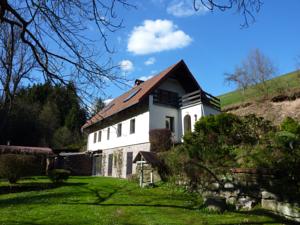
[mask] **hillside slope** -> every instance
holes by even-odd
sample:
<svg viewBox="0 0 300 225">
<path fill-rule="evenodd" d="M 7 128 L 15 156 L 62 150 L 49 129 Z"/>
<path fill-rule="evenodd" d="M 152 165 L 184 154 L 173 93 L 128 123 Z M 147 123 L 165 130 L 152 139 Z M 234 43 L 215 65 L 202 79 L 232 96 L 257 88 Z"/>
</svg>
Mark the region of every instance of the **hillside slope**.
<svg viewBox="0 0 300 225">
<path fill-rule="evenodd" d="M 225 112 L 229 112 L 238 115 L 242 116 L 251 114 L 255 114 L 260 117 L 264 117 L 266 119 L 271 121 L 275 124 L 279 124 L 288 116 L 300 121 L 300 98 L 297 99 L 293 101 L 271 102 L 273 101 L 255 102 L 246 104 L 239 107 L 229 109 Z"/>
<path fill-rule="evenodd" d="M 284 93 L 288 91 L 293 91 L 292 92 L 296 89 L 300 89 L 300 73 L 299 71 L 295 71 L 281 76 L 276 77 L 267 81 L 266 83 L 268 88 L 268 94 L 271 96 L 275 96 Z M 252 86 L 247 89 L 244 94 L 241 90 L 238 90 L 231 92 L 218 96 L 220 98 L 221 102 L 221 107 L 223 108 L 233 104 L 239 104 L 245 102 L 253 101 L 259 99 L 263 97 L 261 92 L 258 91 L 256 86 Z"/>
<path fill-rule="evenodd" d="M 271 121 L 275 124 L 278 124 L 282 122 L 282 120 L 288 116 L 296 119 L 300 121 L 300 72 L 291 72 L 293 73 L 286 74 L 267 81 L 268 91 L 268 95 L 262 95 L 255 86 L 249 88 L 243 94 L 241 90 L 230 92 L 220 96 L 219 97 L 221 101 L 222 111 L 233 113 L 242 116 L 250 114 L 255 114 L 258 116 L 263 117 Z"/>
</svg>

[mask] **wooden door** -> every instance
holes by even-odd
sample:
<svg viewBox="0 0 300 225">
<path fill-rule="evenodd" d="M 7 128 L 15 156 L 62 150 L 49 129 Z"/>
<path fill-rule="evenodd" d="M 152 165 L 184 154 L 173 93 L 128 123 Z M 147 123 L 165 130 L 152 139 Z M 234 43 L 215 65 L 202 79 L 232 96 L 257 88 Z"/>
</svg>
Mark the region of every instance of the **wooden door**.
<svg viewBox="0 0 300 225">
<path fill-rule="evenodd" d="M 109 154 L 108 159 L 108 176 L 112 176 L 112 172 L 113 160 L 113 154 Z"/>
<path fill-rule="evenodd" d="M 132 168 L 133 156 L 133 152 L 127 152 L 126 168 L 126 176 L 131 175 L 132 173 Z"/>
</svg>

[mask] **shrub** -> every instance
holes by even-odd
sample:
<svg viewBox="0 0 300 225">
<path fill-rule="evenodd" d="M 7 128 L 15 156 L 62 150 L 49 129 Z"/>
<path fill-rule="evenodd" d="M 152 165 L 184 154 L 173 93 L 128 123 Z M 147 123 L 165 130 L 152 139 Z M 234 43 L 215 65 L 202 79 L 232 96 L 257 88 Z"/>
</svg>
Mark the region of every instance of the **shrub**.
<svg viewBox="0 0 300 225">
<path fill-rule="evenodd" d="M 171 183 L 176 184 L 184 184 L 186 179 L 185 168 L 188 162 L 188 156 L 186 151 L 184 150 L 182 145 L 179 145 L 173 148 L 172 148 L 168 151 L 160 153 L 159 156 L 160 159 L 163 163 L 164 167 L 162 172 L 164 172 L 159 174 Z"/>
<path fill-rule="evenodd" d="M 278 145 L 279 147 L 283 147 L 289 149 L 294 149 L 295 144 L 297 144 L 298 138 L 295 134 L 288 131 L 280 131 L 275 134 L 275 141 Z"/>
<path fill-rule="evenodd" d="M 151 145 L 151 151 L 157 152 L 161 152 L 166 151 L 170 149 L 172 144 L 171 135 L 171 131 L 168 129 L 152 129 L 154 130 L 150 130 L 149 135 L 151 137 L 149 137 Z"/>
<path fill-rule="evenodd" d="M 37 162 L 37 158 L 34 156 L 25 155 L 11 154 L 2 154 L 4 155 L 0 155 L 0 177 L 7 179 L 9 183 L 13 184 L 17 182 L 20 178 L 26 176 L 33 175 L 39 166 L 36 162 Z"/>
<path fill-rule="evenodd" d="M 69 170 L 59 169 L 54 169 L 50 171 L 48 175 L 49 179 L 54 183 L 62 183 L 66 181 L 66 179 L 67 181 L 70 175 L 70 171 Z"/>
<path fill-rule="evenodd" d="M 289 132 L 295 134 L 300 134 L 300 125 L 297 121 L 290 117 L 287 117 L 281 124 L 281 130 Z"/>
</svg>

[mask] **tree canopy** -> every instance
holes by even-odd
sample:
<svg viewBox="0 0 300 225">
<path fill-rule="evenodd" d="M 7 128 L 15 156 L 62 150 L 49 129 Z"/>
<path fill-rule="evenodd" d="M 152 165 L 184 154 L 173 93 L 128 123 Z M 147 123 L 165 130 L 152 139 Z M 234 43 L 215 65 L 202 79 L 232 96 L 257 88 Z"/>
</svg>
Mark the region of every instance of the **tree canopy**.
<svg viewBox="0 0 300 225">
<path fill-rule="evenodd" d="M 23 88 L 17 92 L 16 98 L 11 112 L 8 117 L 5 127 L 1 130 L 0 141 L 1 144 L 5 144 L 9 141 L 13 145 L 45 146 L 49 146 L 55 148 L 63 148 L 68 147 L 80 148 L 84 144 L 83 137 L 80 131 L 81 126 L 85 122 L 87 115 L 85 109 L 81 107 L 80 101 L 73 83 L 69 83 L 67 86 L 57 85 L 54 86 L 49 83 L 44 84 L 38 84 L 27 88 Z"/>
</svg>

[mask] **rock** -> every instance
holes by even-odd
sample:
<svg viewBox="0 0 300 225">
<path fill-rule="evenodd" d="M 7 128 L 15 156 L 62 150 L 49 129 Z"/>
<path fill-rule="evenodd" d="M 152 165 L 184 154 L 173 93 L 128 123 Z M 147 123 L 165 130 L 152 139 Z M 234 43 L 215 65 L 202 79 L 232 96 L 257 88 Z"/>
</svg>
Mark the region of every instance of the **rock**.
<svg viewBox="0 0 300 225">
<path fill-rule="evenodd" d="M 283 202 L 278 202 L 277 200 L 271 199 L 262 199 L 261 203 L 262 207 L 262 208 L 270 210 L 279 215 L 283 216 L 288 219 L 295 221 L 300 222 L 300 212 L 296 205 L 293 205 L 289 203 Z"/>
<path fill-rule="evenodd" d="M 220 186 L 219 183 L 215 182 L 216 183 L 211 183 L 210 187 L 212 191 L 213 190 L 214 191 L 219 190 Z"/>
<path fill-rule="evenodd" d="M 237 200 L 236 207 L 238 209 L 251 210 L 256 204 L 256 200 L 251 198 L 247 196 L 246 197 L 242 197 Z"/>
<path fill-rule="evenodd" d="M 227 198 L 226 199 L 226 203 L 229 204 L 235 205 L 237 200 L 236 197 L 232 196 Z"/>
<path fill-rule="evenodd" d="M 204 203 L 207 209 L 218 212 L 224 212 L 227 207 L 225 198 L 220 197 L 216 197 L 212 196 L 211 197 L 207 197 Z"/>
<path fill-rule="evenodd" d="M 261 201 L 261 204 L 262 208 L 274 211 L 278 210 L 277 209 L 277 201 L 273 199 L 264 199 L 264 197 Z"/>
<path fill-rule="evenodd" d="M 224 188 L 229 189 L 233 189 L 234 188 L 234 184 L 230 183 L 225 183 L 224 186 Z"/>
<path fill-rule="evenodd" d="M 278 199 L 276 195 L 270 192 L 266 191 L 262 191 L 261 193 L 262 197 L 262 199 Z"/>
</svg>

